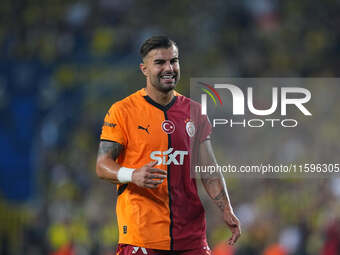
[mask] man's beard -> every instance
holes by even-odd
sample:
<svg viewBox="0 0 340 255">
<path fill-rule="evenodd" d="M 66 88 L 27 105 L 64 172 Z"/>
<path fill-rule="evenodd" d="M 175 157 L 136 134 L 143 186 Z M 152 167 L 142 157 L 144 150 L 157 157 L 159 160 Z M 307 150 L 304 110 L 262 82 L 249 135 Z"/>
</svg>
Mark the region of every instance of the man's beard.
<svg viewBox="0 0 340 255">
<path fill-rule="evenodd" d="M 176 86 L 178 81 L 178 74 L 176 73 L 174 78 L 174 82 L 170 83 L 162 83 L 162 80 L 161 75 L 156 78 L 158 79 L 152 79 L 151 81 L 151 85 L 159 91 L 164 92 L 162 93 L 167 93 L 174 89 L 175 89 Z"/>
</svg>

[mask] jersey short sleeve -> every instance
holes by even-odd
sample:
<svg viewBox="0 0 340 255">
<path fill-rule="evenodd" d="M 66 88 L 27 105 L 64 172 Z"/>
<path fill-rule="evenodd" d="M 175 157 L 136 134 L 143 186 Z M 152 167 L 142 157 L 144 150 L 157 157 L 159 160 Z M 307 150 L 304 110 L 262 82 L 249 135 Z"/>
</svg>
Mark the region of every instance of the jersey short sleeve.
<svg viewBox="0 0 340 255">
<path fill-rule="evenodd" d="M 104 119 L 104 121 L 100 138 L 102 140 L 107 140 L 116 142 L 121 144 L 126 147 L 127 138 L 126 140 L 126 135 L 123 128 L 125 126 L 123 125 L 124 121 L 122 117 L 123 115 L 120 110 L 118 106 L 115 104 L 111 106 Z"/>
<path fill-rule="evenodd" d="M 207 116 L 208 115 L 201 115 L 200 117 L 199 132 L 199 136 L 198 138 L 200 143 L 208 139 L 210 139 L 210 135 L 212 131 L 212 127 L 210 122 Z"/>
</svg>

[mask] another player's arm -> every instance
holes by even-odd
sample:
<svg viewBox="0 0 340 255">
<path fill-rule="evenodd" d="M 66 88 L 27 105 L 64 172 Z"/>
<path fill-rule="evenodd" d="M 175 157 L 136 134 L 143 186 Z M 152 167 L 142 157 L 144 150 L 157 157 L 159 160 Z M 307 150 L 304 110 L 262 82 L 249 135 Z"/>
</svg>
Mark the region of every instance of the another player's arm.
<svg viewBox="0 0 340 255">
<path fill-rule="evenodd" d="M 213 174 L 208 173 L 201 173 L 201 179 L 204 186 L 208 194 L 223 213 L 223 217 L 225 222 L 230 229 L 232 233 L 231 237 L 228 241 L 229 244 L 232 245 L 237 241 L 241 233 L 240 224 L 239 220 L 235 215 L 232 208 L 226 185 L 224 178 L 221 172 Z M 210 140 L 206 140 L 200 144 L 200 163 L 202 166 L 217 165 L 217 163 L 211 144 Z"/>
<path fill-rule="evenodd" d="M 101 141 L 99 145 L 98 156 L 97 154 L 96 172 L 98 177 L 108 181 L 115 184 L 122 183 L 119 179 L 119 171 L 127 171 L 126 168 L 122 168 L 116 161 L 116 160 L 123 150 L 124 146 L 116 142 L 110 141 Z M 166 171 L 152 167 L 158 162 L 151 162 L 138 169 L 127 169 L 132 172 L 131 178 L 123 183 L 130 182 L 134 183 L 138 186 L 148 188 L 156 188 L 166 177 Z M 122 172 L 121 172 L 120 176 L 122 176 Z"/>
</svg>

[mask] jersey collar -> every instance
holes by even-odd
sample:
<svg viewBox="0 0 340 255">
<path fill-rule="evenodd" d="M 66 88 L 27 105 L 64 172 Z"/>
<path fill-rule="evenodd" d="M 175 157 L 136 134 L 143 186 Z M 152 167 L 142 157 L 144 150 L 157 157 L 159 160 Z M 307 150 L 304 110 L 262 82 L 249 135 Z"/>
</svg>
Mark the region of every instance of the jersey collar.
<svg viewBox="0 0 340 255">
<path fill-rule="evenodd" d="M 144 88 L 140 90 L 140 93 L 144 98 L 147 102 L 163 111 L 168 111 L 171 107 L 176 102 L 178 93 L 176 92 L 175 91 L 173 99 L 170 102 L 170 103 L 164 106 L 156 102 L 147 95 L 145 90 Z"/>
</svg>

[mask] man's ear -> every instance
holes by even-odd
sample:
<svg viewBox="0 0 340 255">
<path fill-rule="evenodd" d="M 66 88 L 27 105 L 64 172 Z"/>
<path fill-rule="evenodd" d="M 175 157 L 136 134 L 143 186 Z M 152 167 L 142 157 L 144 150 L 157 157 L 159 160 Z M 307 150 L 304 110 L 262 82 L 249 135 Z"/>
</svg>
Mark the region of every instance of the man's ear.
<svg viewBox="0 0 340 255">
<path fill-rule="evenodd" d="M 145 63 L 141 62 L 143 63 L 140 63 L 139 68 L 140 66 L 140 69 L 145 76 L 147 77 L 147 65 L 146 67 Z"/>
</svg>

